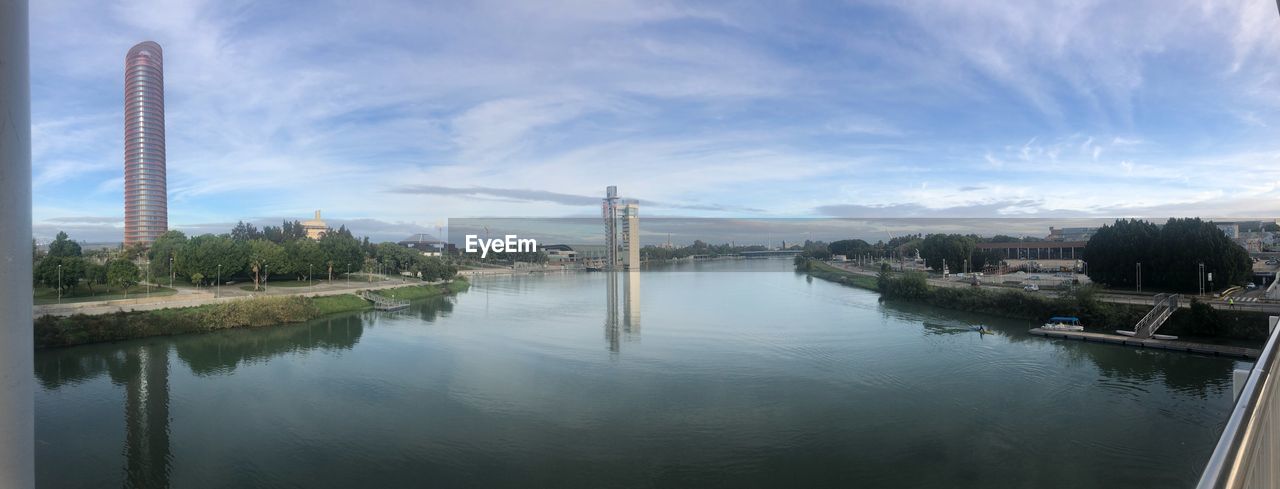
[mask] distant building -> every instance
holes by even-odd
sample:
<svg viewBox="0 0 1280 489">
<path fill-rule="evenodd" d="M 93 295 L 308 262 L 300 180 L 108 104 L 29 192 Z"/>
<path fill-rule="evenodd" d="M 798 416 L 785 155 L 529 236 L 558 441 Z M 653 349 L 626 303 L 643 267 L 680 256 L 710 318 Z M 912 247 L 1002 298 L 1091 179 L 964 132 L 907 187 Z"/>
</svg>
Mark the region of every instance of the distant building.
<svg viewBox="0 0 1280 489">
<path fill-rule="evenodd" d="M 327 232 L 329 228 L 325 222 L 321 218 L 321 211 L 316 209 L 313 219 L 305 221 L 301 223 L 306 233 L 306 237 L 315 240 L 319 239 Z"/>
<path fill-rule="evenodd" d="M 578 254 L 573 248 L 568 245 L 562 244 L 540 246 L 540 251 L 544 252 L 548 258 L 548 262 L 555 263 L 570 263 L 578 261 Z"/>
<path fill-rule="evenodd" d="M 638 201 L 618 198 L 617 186 L 607 186 L 606 195 L 602 202 L 602 214 L 605 231 L 605 268 L 611 270 L 617 269 L 619 265 L 625 270 L 640 270 L 639 220 Z"/>
<path fill-rule="evenodd" d="M 125 216 L 124 245 L 139 244 L 148 245 L 167 231 L 167 193 L 163 64 L 162 49 L 156 42 L 146 41 L 133 46 L 128 52 L 125 61 L 124 148 L 124 210 Z"/>
<path fill-rule="evenodd" d="M 1228 237 L 1232 239 L 1236 239 L 1240 238 L 1240 228 L 1239 223 L 1231 222 L 1220 222 L 1222 223 L 1214 222 L 1215 226 L 1224 233 Z"/>
<path fill-rule="evenodd" d="M 417 233 L 404 240 L 397 242 L 398 245 L 415 250 L 425 256 L 441 256 L 444 252 L 454 250 L 454 246 L 438 239 L 431 235 L 423 233 Z"/>
<path fill-rule="evenodd" d="M 1045 241 L 1064 242 L 1087 242 L 1097 232 L 1098 228 L 1083 227 L 1065 228 L 1058 228 L 1050 227 L 1050 232 Z"/>
<path fill-rule="evenodd" d="M 1239 236 L 1232 240 L 1242 247 L 1248 252 L 1255 253 L 1263 251 L 1264 237 L 1264 233 L 1256 232 L 1249 233 L 1239 233 Z"/>
<path fill-rule="evenodd" d="M 625 270 L 639 270 L 640 263 L 639 220 L 638 202 L 633 200 L 626 200 L 619 208 L 622 221 L 621 232 L 621 244 L 623 252 L 623 266 Z"/>
</svg>

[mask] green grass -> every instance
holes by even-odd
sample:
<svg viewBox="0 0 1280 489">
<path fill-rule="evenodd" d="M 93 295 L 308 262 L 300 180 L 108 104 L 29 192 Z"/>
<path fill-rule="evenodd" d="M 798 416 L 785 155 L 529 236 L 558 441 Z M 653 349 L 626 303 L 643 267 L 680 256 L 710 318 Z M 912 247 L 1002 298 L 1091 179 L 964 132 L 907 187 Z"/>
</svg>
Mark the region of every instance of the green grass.
<svg viewBox="0 0 1280 489">
<path fill-rule="evenodd" d="M 87 315 L 79 314 L 67 317 L 43 316 L 37 319 L 34 326 L 35 344 L 37 348 L 64 346 L 156 336 L 202 332 L 241 327 L 256 327 L 305 321 L 319 316 L 318 310 L 309 298 L 294 296 L 282 296 L 245 299 L 193 307 L 144 311 L 121 312 L 99 315 Z"/>
<path fill-rule="evenodd" d="M 316 297 L 312 300 L 316 306 L 320 316 L 345 312 L 358 311 L 373 308 L 370 303 L 359 297 L 348 294 L 340 295 Z"/>
<path fill-rule="evenodd" d="M 854 273 L 849 271 L 838 268 L 820 261 L 810 260 L 811 268 L 808 273 L 816 277 L 842 284 L 875 291 L 878 290 L 876 277 Z"/>
<path fill-rule="evenodd" d="M 415 285 L 385 289 L 375 291 L 377 294 L 397 299 L 405 299 L 412 300 L 460 292 L 465 290 L 469 287 L 469 283 L 465 279 L 459 278 L 452 282 L 444 285 Z"/>
<path fill-rule="evenodd" d="M 90 292 L 85 286 L 81 285 L 69 292 L 64 294 L 59 302 L 57 290 L 49 288 L 36 288 L 34 295 L 34 305 L 40 305 L 94 301 L 143 298 L 147 297 L 147 287 L 140 285 L 129 288 L 126 293 L 117 289 L 108 290 L 105 286 L 95 286 L 94 291 Z M 150 286 L 150 296 L 155 297 L 175 294 L 176 290 L 165 287 Z"/>
</svg>

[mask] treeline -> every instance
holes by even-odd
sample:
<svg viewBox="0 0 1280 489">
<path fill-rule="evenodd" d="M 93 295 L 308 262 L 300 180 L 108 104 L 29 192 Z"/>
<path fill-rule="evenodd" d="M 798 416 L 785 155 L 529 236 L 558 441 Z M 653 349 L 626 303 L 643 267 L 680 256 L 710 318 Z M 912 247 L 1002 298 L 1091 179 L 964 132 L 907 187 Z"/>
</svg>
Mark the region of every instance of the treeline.
<svg viewBox="0 0 1280 489">
<path fill-rule="evenodd" d="M 66 294 L 82 284 L 92 293 L 98 287 L 126 289 L 139 283 L 141 272 L 135 263 L 125 258 L 103 256 L 98 259 L 90 259 L 86 258 L 81 246 L 64 232 L 59 232 L 46 253 L 41 254 L 33 243 L 33 285 L 42 285 Z"/>
<path fill-rule="evenodd" d="M 941 272 L 945 267 L 952 271 L 963 271 L 967 264 L 968 270 L 981 270 L 988 266 L 997 266 L 1000 260 L 997 254 L 976 248 L 979 243 L 990 242 L 1015 242 L 1032 240 L 1002 235 L 986 238 L 973 234 L 966 235 L 956 234 L 912 234 L 892 238 L 888 241 L 878 241 L 873 244 L 861 239 L 840 240 L 829 243 L 805 241 L 803 257 L 824 260 L 840 255 L 852 260 L 865 257 L 873 259 L 910 259 L 919 255 L 930 269 Z"/>
<path fill-rule="evenodd" d="M 1098 230 L 1086 245 L 1083 256 L 1087 264 L 1087 274 L 1093 282 L 1120 288 L 1135 287 L 1140 263 L 1143 288 L 1198 293 L 1202 277 L 1200 264 L 1204 264 L 1203 273 L 1206 289 L 1244 284 L 1252 275 L 1252 261 L 1246 250 L 1229 238 L 1211 222 L 1195 218 L 1172 218 L 1161 227 L 1145 220 L 1121 219 Z M 1212 284 L 1207 282 L 1212 273 Z"/>
<path fill-rule="evenodd" d="M 423 256 L 420 252 L 392 243 L 372 244 L 367 237 L 358 240 L 347 228 L 330 229 L 315 240 L 307 238 L 302 225 L 285 221 L 281 227 L 269 226 L 259 230 L 253 225 L 240 222 L 230 233 L 200 235 L 188 238 L 183 232 L 174 230 L 164 233 L 146 249 L 126 248 L 110 255 L 85 258 L 79 245 L 60 232 L 43 257 L 33 248 L 33 256 L 36 261 L 34 277 L 36 284 L 68 291 L 81 285 L 92 288 L 96 284 L 128 287 L 137 284 L 148 272 L 152 282 L 164 283 L 163 277 L 199 286 L 213 283 L 217 280 L 250 280 L 259 288 L 274 276 L 306 281 L 317 275 L 329 279 L 360 271 L 408 274 L 426 281 L 453 278 L 457 272 L 457 267 L 438 257 Z"/>
<path fill-rule="evenodd" d="M 642 247 L 640 251 L 641 258 L 645 260 L 665 260 L 683 258 L 697 255 L 708 256 L 721 256 L 730 255 L 746 251 L 764 251 L 768 249 L 762 245 L 739 246 L 730 243 L 718 244 L 709 244 L 700 240 L 695 240 L 693 244 L 676 248 L 668 248 L 649 245 Z"/>
</svg>

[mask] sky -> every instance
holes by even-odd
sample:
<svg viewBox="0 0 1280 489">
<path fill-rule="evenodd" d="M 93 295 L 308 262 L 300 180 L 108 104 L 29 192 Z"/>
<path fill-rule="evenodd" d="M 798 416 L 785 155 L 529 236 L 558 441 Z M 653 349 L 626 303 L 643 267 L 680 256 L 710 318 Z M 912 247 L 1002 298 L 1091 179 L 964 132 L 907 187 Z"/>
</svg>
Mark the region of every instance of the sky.
<svg viewBox="0 0 1280 489">
<path fill-rule="evenodd" d="M 81 241 L 121 241 L 123 228 L 123 61 L 129 47 L 151 39 L 164 48 L 170 227 L 192 233 L 225 232 L 240 219 L 261 225 L 308 218 L 319 208 L 328 222 L 380 241 L 434 232 L 449 219 L 489 216 L 599 217 L 599 200 L 608 184 L 641 203 L 641 215 L 746 218 L 911 217 L 1087 218 L 1133 216 L 1274 217 L 1280 213 L 1280 14 L 1272 0 L 1044 1 L 736 1 L 588 0 L 416 2 L 177 0 L 151 1 L 43 0 L 31 4 L 34 236 L 43 242 L 62 229 Z"/>
</svg>

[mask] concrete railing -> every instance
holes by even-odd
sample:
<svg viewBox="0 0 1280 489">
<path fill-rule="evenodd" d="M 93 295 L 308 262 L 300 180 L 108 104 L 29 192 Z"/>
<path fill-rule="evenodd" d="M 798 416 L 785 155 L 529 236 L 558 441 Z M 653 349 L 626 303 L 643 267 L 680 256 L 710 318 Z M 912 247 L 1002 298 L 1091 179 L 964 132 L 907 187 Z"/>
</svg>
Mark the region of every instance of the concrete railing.
<svg viewBox="0 0 1280 489">
<path fill-rule="evenodd" d="M 1197 486 L 1201 489 L 1273 488 L 1280 487 L 1280 370 L 1276 367 L 1280 358 L 1280 343 L 1277 325 L 1280 318 L 1272 315 L 1269 319 L 1269 338 L 1258 360 L 1250 371 L 1237 370 L 1234 385 L 1236 401 L 1227 424 Z"/>
<path fill-rule="evenodd" d="M 34 487 L 34 399 L 32 304 L 31 213 L 31 136 L 29 92 L 28 0 L 0 0 L 0 268 L 4 273 L 0 274 L 0 342 L 0 487 L 22 489 Z"/>
<path fill-rule="evenodd" d="M 1280 300 L 1280 287 L 1277 285 L 1280 284 L 1280 276 L 1277 276 L 1267 288 L 1264 293 L 1264 298 L 1271 300 Z"/>
</svg>

